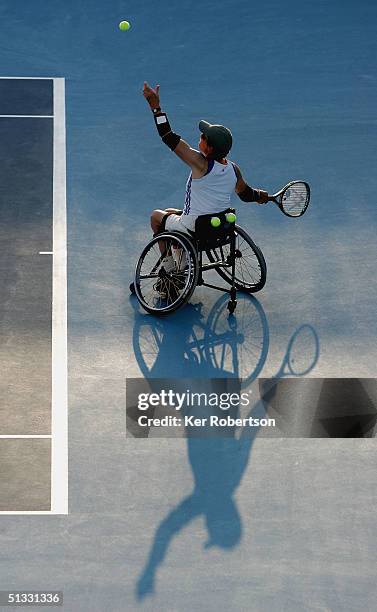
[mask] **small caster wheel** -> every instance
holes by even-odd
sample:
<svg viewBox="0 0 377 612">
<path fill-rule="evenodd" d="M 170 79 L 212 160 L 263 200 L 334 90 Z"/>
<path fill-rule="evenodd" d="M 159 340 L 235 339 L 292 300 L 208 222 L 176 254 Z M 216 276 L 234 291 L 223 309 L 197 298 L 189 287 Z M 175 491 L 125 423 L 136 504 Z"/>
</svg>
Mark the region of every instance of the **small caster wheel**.
<svg viewBox="0 0 377 612">
<path fill-rule="evenodd" d="M 131 294 L 135 294 L 135 287 L 134 282 L 132 282 L 129 287 L 130 292 Z"/>
<path fill-rule="evenodd" d="M 228 309 L 230 314 L 233 314 L 236 308 L 237 304 L 237 300 L 230 300 L 228 303 Z"/>
</svg>

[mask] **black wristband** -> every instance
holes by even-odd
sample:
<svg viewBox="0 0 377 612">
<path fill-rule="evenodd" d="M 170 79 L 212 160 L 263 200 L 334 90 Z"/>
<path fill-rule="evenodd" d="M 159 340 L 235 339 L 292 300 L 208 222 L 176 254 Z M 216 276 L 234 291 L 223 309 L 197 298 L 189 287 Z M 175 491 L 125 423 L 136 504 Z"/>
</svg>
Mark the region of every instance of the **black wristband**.
<svg viewBox="0 0 377 612">
<path fill-rule="evenodd" d="M 154 114 L 154 118 L 158 133 L 165 144 L 173 151 L 174 151 L 178 144 L 181 138 L 178 134 L 175 134 L 172 130 L 168 119 L 166 113 L 160 112 Z"/>
<path fill-rule="evenodd" d="M 251 188 L 248 184 L 245 188 L 241 193 L 238 193 L 238 196 L 242 201 L 247 202 L 258 202 L 258 201 L 260 197 L 260 191 L 256 189 Z"/>
<path fill-rule="evenodd" d="M 154 119 L 157 130 L 161 138 L 167 134 L 172 131 L 171 128 L 169 121 L 167 117 L 166 113 L 160 111 L 160 112 L 154 114 Z"/>
<path fill-rule="evenodd" d="M 173 132 L 169 132 L 169 133 L 162 137 L 162 140 L 173 152 L 182 138 L 177 134 Z"/>
</svg>

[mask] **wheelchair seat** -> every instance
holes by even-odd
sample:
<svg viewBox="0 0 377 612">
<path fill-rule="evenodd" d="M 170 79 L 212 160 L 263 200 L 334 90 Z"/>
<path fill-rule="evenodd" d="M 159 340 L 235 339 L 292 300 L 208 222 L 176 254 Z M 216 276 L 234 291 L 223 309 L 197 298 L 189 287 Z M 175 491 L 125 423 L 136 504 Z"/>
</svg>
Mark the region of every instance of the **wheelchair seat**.
<svg viewBox="0 0 377 612">
<path fill-rule="evenodd" d="M 197 244 L 198 251 L 209 250 L 230 243 L 234 231 L 235 223 L 227 221 L 226 217 L 228 213 L 235 213 L 235 209 L 231 208 L 221 212 L 202 215 L 197 218 L 195 224 L 195 231 L 190 233 Z M 211 224 L 211 219 L 216 216 L 220 221 L 220 225 L 214 228 Z"/>
</svg>

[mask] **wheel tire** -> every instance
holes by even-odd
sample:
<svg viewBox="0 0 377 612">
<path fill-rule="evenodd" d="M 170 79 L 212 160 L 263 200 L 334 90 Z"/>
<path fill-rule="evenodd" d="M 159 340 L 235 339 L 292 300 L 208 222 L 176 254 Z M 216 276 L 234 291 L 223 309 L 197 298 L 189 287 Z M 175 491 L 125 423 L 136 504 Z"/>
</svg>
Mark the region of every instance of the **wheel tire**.
<svg viewBox="0 0 377 612">
<path fill-rule="evenodd" d="M 193 243 L 183 234 L 179 232 L 166 232 L 158 233 L 146 246 L 142 252 L 136 266 L 134 286 L 136 295 L 141 306 L 149 313 L 159 315 L 166 315 L 175 311 L 189 300 L 194 290 L 197 283 L 199 272 L 199 267 L 197 253 Z M 141 283 L 141 276 L 145 276 L 145 271 L 142 273 L 143 264 L 149 252 L 159 250 L 158 242 L 161 240 L 170 241 L 175 244 L 185 251 L 188 268 L 187 274 L 185 274 L 185 283 L 181 293 L 172 301 L 164 305 L 161 297 L 156 300 L 157 293 L 152 299 L 153 303 L 147 302 Z M 155 265 L 158 260 L 158 254 L 157 259 L 153 260 Z M 175 273 L 172 273 L 173 279 Z M 182 276 L 178 272 L 176 274 Z M 151 277 L 147 277 L 149 281 Z M 155 276 L 156 280 L 159 277 Z"/>
<path fill-rule="evenodd" d="M 235 286 L 237 290 L 249 293 L 254 293 L 261 290 L 264 286 L 266 282 L 267 270 L 266 262 L 262 253 L 258 246 L 252 240 L 245 230 L 236 225 L 235 227 L 236 237 L 236 249 L 242 256 L 236 257 L 235 270 Z M 226 258 L 230 253 L 230 245 L 229 244 L 206 252 L 210 262 L 223 259 L 223 254 Z M 230 269 L 222 268 L 216 268 L 216 272 L 229 284 L 232 285 L 232 277 Z M 248 258 L 250 261 L 246 264 L 240 264 L 243 258 Z M 248 271 L 246 266 L 252 265 L 252 270 Z"/>
</svg>

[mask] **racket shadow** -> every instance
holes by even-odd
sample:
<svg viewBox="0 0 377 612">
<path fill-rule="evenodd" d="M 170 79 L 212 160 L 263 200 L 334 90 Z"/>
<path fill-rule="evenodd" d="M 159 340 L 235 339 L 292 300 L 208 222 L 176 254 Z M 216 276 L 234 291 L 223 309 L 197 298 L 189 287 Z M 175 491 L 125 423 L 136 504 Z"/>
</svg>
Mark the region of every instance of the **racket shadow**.
<svg viewBox="0 0 377 612">
<path fill-rule="evenodd" d="M 314 370 L 320 355 L 320 344 L 318 335 L 314 327 L 309 324 L 303 324 L 293 333 L 289 341 L 287 349 L 278 372 L 272 377 L 268 379 L 259 378 L 259 390 L 261 406 L 259 408 L 265 415 L 277 417 L 279 434 L 285 436 L 294 436 L 303 426 L 296 421 L 300 413 L 297 408 L 304 399 L 313 392 L 316 386 L 314 378 L 312 382 L 303 380 L 307 376 Z M 291 384 L 288 379 L 301 379 L 300 383 Z"/>
</svg>

